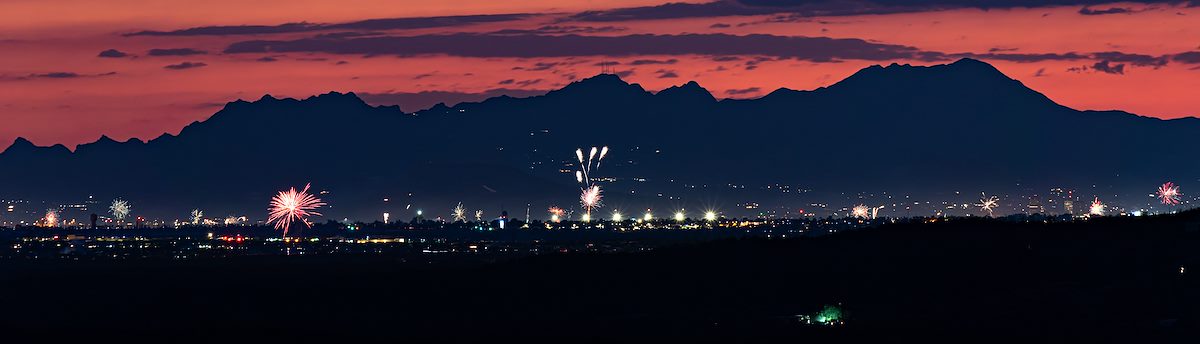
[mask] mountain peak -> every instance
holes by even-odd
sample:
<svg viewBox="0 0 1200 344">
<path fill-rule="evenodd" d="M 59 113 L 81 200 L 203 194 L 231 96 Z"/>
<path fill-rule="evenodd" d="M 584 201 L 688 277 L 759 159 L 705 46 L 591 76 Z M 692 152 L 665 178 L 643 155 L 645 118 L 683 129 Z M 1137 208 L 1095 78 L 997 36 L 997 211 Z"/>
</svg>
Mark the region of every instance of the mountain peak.
<svg viewBox="0 0 1200 344">
<path fill-rule="evenodd" d="M 681 101 L 693 101 L 712 102 L 716 100 L 710 92 L 694 81 L 690 81 L 682 85 L 674 86 L 659 91 L 656 95 L 658 97 L 664 97 L 672 99 L 677 99 Z"/>
<path fill-rule="evenodd" d="M 29 150 L 37 147 L 32 142 L 22 137 L 17 137 L 12 144 L 0 154 L 23 150 Z"/>
<path fill-rule="evenodd" d="M 604 97 L 621 96 L 642 95 L 649 94 L 638 83 L 631 84 L 623 80 L 617 74 L 599 74 L 581 80 L 575 81 L 560 89 L 552 91 L 547 94 L 576 95 L 590 97 Z"/>
</svg>

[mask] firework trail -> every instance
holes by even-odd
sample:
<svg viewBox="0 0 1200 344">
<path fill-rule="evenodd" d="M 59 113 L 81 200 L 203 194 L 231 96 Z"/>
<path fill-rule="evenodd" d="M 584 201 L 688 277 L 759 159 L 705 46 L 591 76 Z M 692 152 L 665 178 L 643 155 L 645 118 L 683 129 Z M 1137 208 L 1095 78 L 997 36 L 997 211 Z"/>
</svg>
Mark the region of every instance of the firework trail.
<svg viewBox="0 0 1200 344">
<path fill-rule="evenodd" d="M 584 153 L 582 148 L 576 150 L 576 155 L 577 159 L 580 164 L 580 169 L 575 173 L 577 182 L 581 184 L 581 189 L 580 202 L 585 210 L 585 214 L 589 217 L 593 209 L 601 207 L 602 192 L 600 186 L 593 183 L 590 174 L 593 168 L 598 168 L 604 157 L 607 155 L 608 147 L 601 148 L 591 147 L 585 161 Z"/>
<path fill-rule="evenodd" d="M 190 214 L 191 222 L 194 225 L 199 225 L 202 220 L 203 220 L 204 215 L 203 211 L 202 211 L 198 209 L 194 209 Z"/>
<path fill-rule="evenodd" d="M 1107 207 L 1096 197 L 1089 207 L 1089 214 L 1097 216 L 1103 216 Z"/>
<path fill-rule="evenodd" d="M 44 216 L 44 225 L 47 227 L 57 227 L 59 220 L 59 214 L 58 210 L 54 209 L 48 209 Z"/>
<path fill-rule="evenodd" d="M 109 209 L 114 218 L 119 221 L 125 219 L 129 215 L 131 211 L 131 207 L 129 203 L 119 198 L 114 200 L 111 204 Z"/>
<path fill-rule="evenodd" d="M 465 209 L 460 201 L 452 211 L 453 222 L 466 222 L 467 218 L 466 217 Z"/>
<path fill-rule="evenodd" d="M 270 200 L 268 224 L 273 223 L 276 229 L 282 229 L 284 239 L 286 237 L 291 225 L 295 221 L 299 221 L 305 224 L 305 226 L 311 226 L 307 219 L 310 216 L 320 216 L 322 215 L 314 210 L 326 204 L 316 197 L 308 193 L 311 184 L 306 184 L 303 190 L 299 192 L 293 187 L 286 191 L 281 191 Z"/>
<path fill-rule="evenodd" d="M 984 196 L 980 201 L 979 207 L 983 210 L 987 212 L 989 217 L 993 215 L 993 210 L 997 207 L 998 203 L 998 198 L 995 196 L 989 196 L 991 197 Z"/>
<path fill-rule="evenodd" d="M 1182 194 L 1180 193 L 1179 186 L 1171 182 L 1167 182 L 1160 186 L 1156 194 L 1163 205 L 1177 205 L 1181 203 L 1181 198 Z"/>
</svg>

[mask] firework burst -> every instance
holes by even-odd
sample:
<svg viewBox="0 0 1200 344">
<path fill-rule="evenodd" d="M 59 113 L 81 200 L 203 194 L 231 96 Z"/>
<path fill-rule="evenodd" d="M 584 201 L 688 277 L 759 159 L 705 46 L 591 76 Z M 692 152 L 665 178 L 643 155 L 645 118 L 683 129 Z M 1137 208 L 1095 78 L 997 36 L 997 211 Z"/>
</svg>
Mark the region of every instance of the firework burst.
<svg viewBox="0 0 1200 344">
<path fill-rule="evenodd" d="M 869 217 L 869 212 L 870 212 L 869 208 L 862 204 L 860 204 L 852 208 L 852 216 L 857 218 L 864 219 Z"/>
<path fill-rule="evenodd" d="M 476 210 L 474 215 L 475 215 L 476 222 L 477 221 L 482 221 L 483 219 L 483 214 L 484 214 L 483 210 Z"/>
<path fill-rule="evenodd" d="M 998 198 L 995 196 L 985 196 L 980 200 L 979 207 L 983 210 L 987 212 L 988 216 L 993 216 L 993 210 L 997 207 L 998 203 Z"/>
<path fill-rule="evenodd" d="M 48 209 L 45 214 L 43 220 L 43 224 L 47 227 L 57 227 L 59 222 L 59 211 L 55 209 Z"/>
<path fill-rule="evenodd" d="M 312 226 L 307 220 L 309 216 L 320 216 L 322 215 L 314 210 L 326 204 L 313 195 L 308 193 L 311 184 L 307 184 L 302 191 L 298 191 L 293 187 L 286 191 L 280 191 L 270 202 L 268 223 L 274 225 L 275 229 L 282 229 L 284 239 L 286 237 L 291 225 L 295 220 L 303 223 L 307 226 Z"/>
<path fill-rule="evenodd" d="M 1156 195 L 1164 205 L 1177 205 L 1181 203 L 1181 198 L 1182 194 L 1180 193 L 1179 186 L 1171 182 L 1167 182 L 1160 186 L 1156 194 Z"/>
<path fill-rule="evenodd" d="M 198 209 L 193 209 L 190 214 L 191 222 L 194 225 L 199 225 L 203 219 L 204 215 L 203 211 L 202 211 Z"/>
<path fill-rule="evenodd" d="M 1096 197 L 1089 207 L 1089 214 L 1096 216 L 1103 216 L 1106 210 L 1106 205 L 1104 204 Z"/>
<path fill-rule="evenodd" d="M 565 213 L 564 210 L 556 206 L 553 206 L 548 209 L 548 213 L 549 213 L 551 217 L 551 221 L 556 223 L 561 221 L 561 219 Z"/>
<path fill-rule="evenodd" d="M 131 211 L 131 207 L 129 203 L 119 198 L 114 200 L 111 204 L 109 209 L 114 218 L 119 221 L 125 219 L 129 215 Z"/>
<path fill-rule="evenodd" d="M 598 167 L 610 149 L 606 146 L 601 148 L 591 147 L 586 157 L 582 148 L 576 150 L 576 156 L 581 168 L 575 172 L 577 182 L 581 185 L 581 189 L 580 202 L 585 211 L 585 215 L 590 216 L 593 209 L 601 207 L 602 190 L 599 185 L 596 185 L 590 177 L 590 174 L 593 169 Z"/>
<path fill-rule="evenodd" d="M 466 222 L 466 216 L 465 209 L 460 201 L 452 211 L 452 218 L 453 222 Z"/>
</svg>

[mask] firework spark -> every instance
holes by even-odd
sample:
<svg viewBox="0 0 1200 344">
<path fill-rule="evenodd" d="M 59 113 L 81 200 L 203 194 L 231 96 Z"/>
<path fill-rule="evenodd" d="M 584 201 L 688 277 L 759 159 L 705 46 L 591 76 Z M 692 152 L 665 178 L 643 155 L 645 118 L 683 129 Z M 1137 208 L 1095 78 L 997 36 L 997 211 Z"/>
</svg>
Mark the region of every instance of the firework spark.
<svg viewBox="0 0 1200 344">
<path fill-rule="evenodd" d="M 307 226 L 311 226 L 307 219 L 310 216 L 320 216 L 322 215 L 314 210 L 326 204 L 316 197 L 308 193 L 311 184 L 307 184 L 302 191 L 298 191 L 293 187 L 286 191 L 280 191 L 270 202 L 268 223 L 273 223 L 276 229 L 282 229 L 284 239 L 286 237 L 291 225 L 295 221 L 299 221 L 303 223 Z"/>
<path fill-rule="evenodd" d="M 979 207 L 983 210 L 987 212 L 988 216 L 993 216 L 993 210 L 997 207 L 998 203 L 998 198 L 995 196 L 985 196 L 980 200 Z"/>
<path fill-rule="evenodd" d="M 1089 207 L 1089 214 L 1096 216 L 1103 216 L 1106 209 L 1106 205 L 1104 204 L 1096 197 Z"/>
<path fill-rule="evenodd" d="M 476 221 L 482 221 L 483 217 L 483 210 L 477 210 L 475 213 L 475 217 Z"/>
<path fill-rule="evenodd" d="M 1156 194 L 1163 205 L 1177 205 L 1181 203 L 1181 198 L 1182 194 L 1180 193 L 1179 186 L 1171 182 L 1167 182 L 1160 186 Z"/>
<path fill-rule="evenodd" d="M 194 225 L 199 225 L 203 219 L 204 215 L 203 211 L 202 211 L 198 209 L 193 209 L 190 214 L 191 222 Z"/>
<path fill-rule="evenodd" d="M 466 217 L 465 209 L 460 201 L 452 211 L 453 222 L 466 222 L 467 218 Z"/>
<path fill-rule="evenodd" d="M 43 224 L 47 227 L 57 227 L 59 222 L 59 211 L 55 209 L 48 209 L 44 215 Z"/>
<path fill-rule="evenodd" d="M 125 219 L 129 215 L 131 211 L 131 207 L 129 203 L 119 198 L 114 200 L 111 204 L 109 209 L 114 218 L 119 221 Z"/>
</svg>

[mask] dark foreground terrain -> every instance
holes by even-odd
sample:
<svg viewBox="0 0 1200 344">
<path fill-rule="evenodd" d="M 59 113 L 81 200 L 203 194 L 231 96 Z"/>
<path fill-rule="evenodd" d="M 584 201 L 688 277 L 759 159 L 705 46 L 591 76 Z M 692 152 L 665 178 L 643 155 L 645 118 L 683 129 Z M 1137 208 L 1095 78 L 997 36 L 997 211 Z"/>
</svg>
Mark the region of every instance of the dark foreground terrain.
<svg viewBox="0 0 1200 344">
<path fill-rule="evenodd" d="M 1129 339 L 1141 342 L 1194 338 L 1200 315 L 1200 213 L 1191 212 L 1165 217 L 1096 219 L 1072 224 L 1015 223 L 978 219 L 954 219 L 934 223 L 894 225 L 821 237 L 782 240 L 734 239 L 674 246 L 644 253 L 550 254 L 492 262 L 421 263 L 399 257 L 346 255 L 237 257 L 175 261 L 147 259 L 122 261 L 0 261 L 0 324 L 5 335 L 42 337 L 151 336 L 166 340 L 240 341 L 264 337 L 275 343 L 284 339 L 392 339 L 396 341 L 440 341 L 532 337 L 569 342 L 685 339 L 734 342 L 767 339 L 925 340 L 946 338 L 1062 340 L 1066 342 Z M 842 310 L 839 318 L 824 325 L 803 322 L 829 306 Z"/>
</svg>

